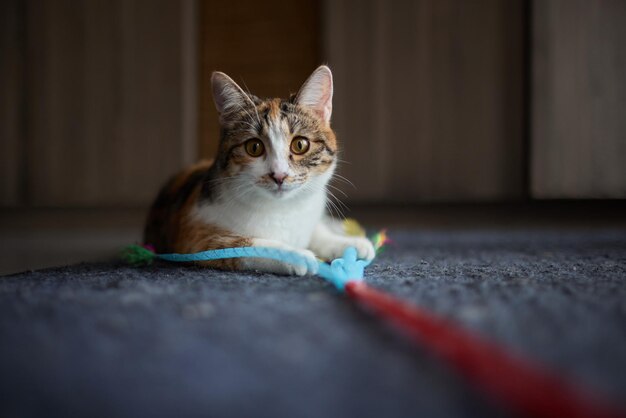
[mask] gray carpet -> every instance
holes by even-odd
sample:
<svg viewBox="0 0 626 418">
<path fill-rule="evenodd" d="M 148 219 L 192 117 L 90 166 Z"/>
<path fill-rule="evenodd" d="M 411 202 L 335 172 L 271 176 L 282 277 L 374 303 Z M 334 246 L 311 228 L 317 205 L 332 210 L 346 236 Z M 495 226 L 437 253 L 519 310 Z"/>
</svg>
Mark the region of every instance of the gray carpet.
<svg viewBox="0 0 626 418">
<path fill-rule="evenodd" d="M 103 262 L 26 273 L 0 278 L 0 417 L 140 416 L 299 417 L 476 417 L 511 416 L 436 359 L 348 302 L 320 279 L 220 272 L 179 265 L 158 264 L 141 270 Z M 618 400 L 626 398 L 626 231 L 466 231 L 428 232 L 390 231 L 395 242 L 367 272 L 369 282 L 488 336 Z"/>
</svg>

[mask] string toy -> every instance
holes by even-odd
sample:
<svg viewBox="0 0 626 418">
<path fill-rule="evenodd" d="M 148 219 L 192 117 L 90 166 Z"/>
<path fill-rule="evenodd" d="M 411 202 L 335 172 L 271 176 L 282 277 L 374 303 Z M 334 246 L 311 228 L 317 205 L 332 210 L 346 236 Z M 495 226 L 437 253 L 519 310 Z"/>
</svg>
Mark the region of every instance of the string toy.
<svg viewBox="0 0 626 418">
<path fill-rule="evenodd" d="M 298 253 L 275 248 L 261 247 L 243 247 L 212 250 L 189 254 L 158 254 L 149 246 L 131 245 L 122 252 L 122 259 L 134 266 L 146 265 L 157 259 L 173 262 L 189 262 L 248 257 L 272 259 L 295 265 L 307 266 L 309 271 L 317 271 L 317 275 L 333 285 L 337 290 L 371 312 L 389 321 L 418 344 L 428 349 L 435 355 L 446 362 L 502 405 L 526 416 L 551 418 L 556 417 L 583 418 L 591 417 L 606 418 L 626 417 L 623 411 L 597 394 L 562 379 L 535 363 L 510 352 L 504 348 L 424 309 L 412 305 L 389 294 L 371 287 L 364 282 L 364 270 L 372 261 L 358 259 L 356 249 L 352 247 L 345 249 L 343 257 L 327 262 L 318 259 L 317 266 L 311 265 L 309 260 Z M 378 256 L 390 241 L 384 229 L 370 238 Z M 364 231 L 356 221 L 346 220 L 344 230 L 352 235 L 364 235 Z"/>
</svg>

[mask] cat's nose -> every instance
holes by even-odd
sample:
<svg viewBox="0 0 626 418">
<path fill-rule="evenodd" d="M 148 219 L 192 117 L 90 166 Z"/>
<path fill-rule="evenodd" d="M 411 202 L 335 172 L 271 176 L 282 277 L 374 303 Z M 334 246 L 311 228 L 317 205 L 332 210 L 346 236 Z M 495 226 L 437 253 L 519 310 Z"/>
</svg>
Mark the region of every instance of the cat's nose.
<svg viewBox="0 0 626 418">
<path fill-rule="evenodd" d="M 287 173 L 279 173 L 271 172 L 270 175 L 277 185 L 282 185 L 284 181 L 287 176 Z"/>
</svg>

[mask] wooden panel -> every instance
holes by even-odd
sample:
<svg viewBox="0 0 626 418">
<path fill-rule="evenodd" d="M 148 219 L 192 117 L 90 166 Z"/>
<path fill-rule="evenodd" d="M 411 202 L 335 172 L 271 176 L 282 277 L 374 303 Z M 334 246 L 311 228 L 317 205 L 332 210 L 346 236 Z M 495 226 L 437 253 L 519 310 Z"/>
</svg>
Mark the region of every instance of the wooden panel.
<svg viewBox="0 0 626 418">
<path fill-rule="evenodd" d="M 173 0 L 120 0 L 101 2 L 66 0 L 51 2 L 33 0 L 28 2 L 27 12 L 28 26 L 27 73 L 29 114 L 28 157 L 28 190 L 30 203 L 40 206 L 122 206 L 145 205 L 153 198 L 159 185 L 183 163 L 185 145 L 183 119 L 183 68 L 181 46 L 183 31 L 182 4 Z"/>
<path fill-rule="evenodd" d="M 227 73 L 244 88 L 248 88 L 255 94 L 262 97 L 287 97 L 289 93 L 295 93 L 313 70 L 320 64 L 319 57 L 319 2 L 315 0 L 303 0 L 293 1 L 269 0 L 261 2 L 250 0 L 227 2 L 216 0 L 205 0 L 200 3 L 201 26 L 201 72 L 200 76 L 201 90 L 199 107 L 200 131 L 199 154 L 205 157 L 213 156 L 216 150 L 219 136 L 219 127 L 210 89 L 210 78 L 212 71 L 219 70 Z"/>
<path fill-rule="evenodd" d="M 514 198 L 523 195 L 523 0 L 484 0 L 475 2 L 441 1 L 386 2 L 381 0 L 327 0 L 325 11 L 325 54 L 335 74 L 334 124 L 345 149 L 343 156 L 349 163 L 342 166 L 342 174 L 354 182 L 356 189 L 346 188 L 347 192 L 358 201 L 380 201 L 465 200 Z"/>
<path fill-rule="evenodd" d="M 626 198 L 626 1 L 543 0 L 533 2 L 534 17 L 533 34 L 532 193 L 535 198 Z"/>
<path fill-rule="evenodd" d="M 22 61 L 22 34 L 20 26 L 22 10 L 19 0 L 8 0 L 0 2 L 0 157 L 0 206 L 14 206 L 20 202 L 20 192 L 19 188 L 22 178 L 22 154 L 20 137 L 22 130 Z"/>
</svg>

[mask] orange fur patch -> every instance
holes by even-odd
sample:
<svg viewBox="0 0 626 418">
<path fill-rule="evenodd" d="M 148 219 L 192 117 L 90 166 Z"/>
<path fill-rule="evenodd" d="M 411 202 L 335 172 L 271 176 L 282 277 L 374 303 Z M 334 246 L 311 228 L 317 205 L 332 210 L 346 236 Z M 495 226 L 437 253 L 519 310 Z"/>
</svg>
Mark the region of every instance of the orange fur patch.
<svg viewBox="0 0 626 418">
<path fill-rule="evenodd" d="M 158 253 L 193 253 L 207 250 L 251 245 L 252 241 L 248 239 L 211 225 L 192 219 L 191 212 L 198 200 L 202 185 L 202 181 L 198 181 L 198 177 L 209 170 L 213 162 L 209 160 L 204 160 L 182 171 L 173 177 L 160 192 L 150 211 L 144 233 L 144 242 L 153 245 Z M 237 258 L 198 263 L 212 267 L 231 270 L 238 268 L 239 264 Z M 187 196 L 183 201 L 178 201 L 185 188 L 190 188 Z"/>
</svg>

